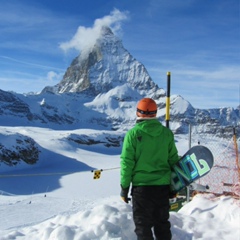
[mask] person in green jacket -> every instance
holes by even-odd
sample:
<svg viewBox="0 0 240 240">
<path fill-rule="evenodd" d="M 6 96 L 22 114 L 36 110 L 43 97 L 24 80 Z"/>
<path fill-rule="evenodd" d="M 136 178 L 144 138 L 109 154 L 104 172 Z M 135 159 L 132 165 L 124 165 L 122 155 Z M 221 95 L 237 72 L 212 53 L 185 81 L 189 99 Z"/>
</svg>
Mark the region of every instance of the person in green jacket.
<svg viewBox="0 0 240 240">
<path fill-rule="evenodd" d="M 157 104 L 152 98 L 144 98 L 137 104 L 137 121 L 135 126 L 126 133 L 123 144 L 121 156 L 121 177 L 120 175 L 121 191 L 120 195 L 127 204 L 129 200 L 128 194 L 131 187 L 133 218 L 135 225 L 135 232 L 139 240 L 152 240 L 154 235 L 156 239 L 170 240 L 172 236 L 171 233 L 171 226 L 169 220 L 169 203 L 171 172 L 171 168 L 179 159 L 177 150 L 173 134 L 171 130 L 163 126 L 156 118 L 157 110 Z"/>
</svg>

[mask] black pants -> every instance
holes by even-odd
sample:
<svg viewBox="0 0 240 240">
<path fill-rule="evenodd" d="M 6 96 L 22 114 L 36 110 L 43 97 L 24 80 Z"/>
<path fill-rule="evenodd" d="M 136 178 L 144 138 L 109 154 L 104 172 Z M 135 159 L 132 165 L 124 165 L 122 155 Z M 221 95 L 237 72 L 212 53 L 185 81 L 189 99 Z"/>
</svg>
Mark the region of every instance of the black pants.
<svg viewBox="0 0 240 240">
<path fill-rule="evenodd" d="M 171 234 L 169 218 L 169 186 L 141 186 L 139 187 L 133 187 L 132 190 L 133 217 L 135 225 L 135 232 L 139 240 L 153 240 L 153 231 L 157 240 L 171 240 Z"/>
</svg>

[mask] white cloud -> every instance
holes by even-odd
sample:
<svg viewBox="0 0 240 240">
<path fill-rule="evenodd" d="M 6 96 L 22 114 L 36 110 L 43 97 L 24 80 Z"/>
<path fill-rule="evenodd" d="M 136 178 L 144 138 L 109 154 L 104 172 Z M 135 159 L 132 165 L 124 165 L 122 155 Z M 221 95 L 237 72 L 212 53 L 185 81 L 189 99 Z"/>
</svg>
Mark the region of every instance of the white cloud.
<svg viewBox="0 0 240 240">
<path fill-rule="evenodd" d="M 76 33 L 75 34 L 72 39 L 66 42 L 60 44 L 60 48 L 65 51 L 67 51 L 71 49 L 74 49 L 80 51 L 84 50 L 93 46 L 100 34 L 102 26 L 107 26 L 112 28 L 113 32 L 115 32 L 119 30 L 121 26 L 121 22 L 124 20 L 128 19 L 128 13 L 126 12 L 122 12 L 116 9 L 115 9 L 108 15 L 101 18 L 95 20 L 92 28 L 88 28 L 83 26 L 79 26 Z"/>
<path fill-rule="evenodd" d="M 62 75 L 63 74 L 59 74 L 53 71 L 51 71 L 47 73 L 47 80 L 50 81 L 57 81 L 61 79 Z"/>
</svg>

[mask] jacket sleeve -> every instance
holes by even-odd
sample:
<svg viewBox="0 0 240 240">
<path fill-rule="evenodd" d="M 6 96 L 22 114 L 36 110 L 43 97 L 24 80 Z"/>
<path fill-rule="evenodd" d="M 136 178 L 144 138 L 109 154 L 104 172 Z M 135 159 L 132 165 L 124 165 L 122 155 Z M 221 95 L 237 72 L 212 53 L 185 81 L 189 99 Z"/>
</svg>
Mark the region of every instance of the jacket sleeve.
<svg viewBox="0 0 240 240">
<path fill-rule="evenodd" d="M 177 162 L 179 161 L 178 150 L 177 150 L 175 142 L 173 133 L 172 132 L 170 133 L 171 135 L 169 146 L 169 163 L 171 167 Z"/>
<path fill-rule="evenodd" d="M 136 150 L 135 144 L 135 140 L 131 131 L 129 132 L 127 132 L 124 139 L 121 156 L 120 157 L 121 159 L 120 166 L 121 164 L 120 183 L 123 188 L 127 188 L 130 186 L 132 179 L 132 175 L 135 164 L 135 148 Z"/>
</svg>

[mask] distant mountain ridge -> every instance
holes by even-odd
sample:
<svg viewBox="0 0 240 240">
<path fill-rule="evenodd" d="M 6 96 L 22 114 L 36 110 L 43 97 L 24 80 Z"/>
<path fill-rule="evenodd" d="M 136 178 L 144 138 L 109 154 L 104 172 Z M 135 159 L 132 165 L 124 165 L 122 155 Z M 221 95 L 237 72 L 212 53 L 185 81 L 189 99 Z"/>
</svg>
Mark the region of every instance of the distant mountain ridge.
<svg viewBox="0 0 240 240">
<path fill-rule="evenodd" d="M 112 32 L 110 28 L 105 27 L 93 48 L 82 52 L 79 56 L 74 59 L 68 68 L 63 78 L 57 85 L 45 87 L 40 94 L 32 94 L 25 95 L 7 92 L 0 90 L 0 121 L 2 126 L 32 126 L 49 127 L 55 129 L 65 129 L 88 128 L 101 129 L 126 130 L 134 125 L 136 117 L 136 105 L 139 100 L 144 97 L 151 97 L 157 102 L 158 108 L 158 117 L 160 121 L 164 123 L 165 119 L 166 94 L 164 90 L 158 87 L 150 77 L 145 67 L 139 62 L 123 47 L 122 43 Z M 187 133 L 189 124 L 200 131 L 204 133 L 214 134 L 223 137 L 232 133 L 232 127 L 240 124 L 240 105 L 237 109 L 232 108 L 206 109 L 196 109 L 186 100 L 182 96 L 171 96 L 170 122 L 171 129 L 176 133 Z"/>
</svg>

